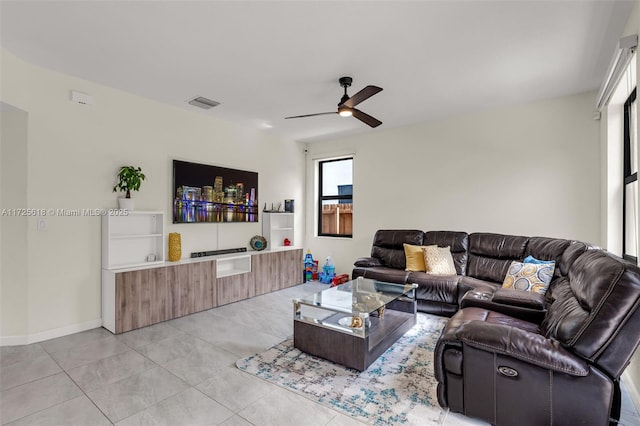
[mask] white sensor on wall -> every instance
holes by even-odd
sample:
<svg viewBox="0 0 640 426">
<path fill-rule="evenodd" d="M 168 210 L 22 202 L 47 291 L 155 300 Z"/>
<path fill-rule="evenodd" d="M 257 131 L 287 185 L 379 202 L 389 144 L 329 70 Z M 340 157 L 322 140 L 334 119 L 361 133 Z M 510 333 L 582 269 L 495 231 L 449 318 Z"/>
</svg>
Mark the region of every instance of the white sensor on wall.
<svg viewBox="0 0 640 426">
<path fill-rule="evenodd" d="M 80 92 L 72 90 L 71 93 L 71 101 L 74 102 L 85 105 L 92 105 L 93 103 L 93 97 L 90 95 Z"/>
</svg>

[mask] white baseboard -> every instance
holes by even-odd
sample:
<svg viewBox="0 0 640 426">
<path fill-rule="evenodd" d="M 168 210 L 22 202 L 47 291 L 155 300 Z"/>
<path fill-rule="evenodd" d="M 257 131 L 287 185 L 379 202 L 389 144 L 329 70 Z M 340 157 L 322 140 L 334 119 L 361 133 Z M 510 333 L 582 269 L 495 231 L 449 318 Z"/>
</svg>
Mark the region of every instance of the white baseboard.
<svg viewBox="0 0 640 426">
<path fill-rule="evenodd" d="M 78 324 L 74 324 L 67 326 L 27 335 L 13 336 L 0 336 L 0 346 L 10 346 L 25 345 L 39 342 L 76 333 L 100 327 L 102 326 L 102 318 L 97 319 Z"/>
<path fill-rule="evenodd" d="M 632 378 L 628 371 L 623 371 L 622 378 L 624 381 L 625 386 L 632 401 L 637 411 L 640 412 L 640 388 L 638 387 L 640 383 L 634 383 Z"/>
</svg>

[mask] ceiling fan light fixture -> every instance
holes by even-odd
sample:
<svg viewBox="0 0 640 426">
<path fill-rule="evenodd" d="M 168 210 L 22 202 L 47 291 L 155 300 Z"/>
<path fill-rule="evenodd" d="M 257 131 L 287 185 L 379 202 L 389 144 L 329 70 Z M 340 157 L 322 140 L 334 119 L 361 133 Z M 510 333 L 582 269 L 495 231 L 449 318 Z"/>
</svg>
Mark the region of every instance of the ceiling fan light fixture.
<svg viewBox="0 0 640 426">
<path fill-rule="evenodd" d="M 353 115 L 353 113 L 351 109 L 347 107 L 343 106 L 342 106 L 338 108 L 338 112 L 340 116 L 344 117 L 348 117 Z"/>
</svg>

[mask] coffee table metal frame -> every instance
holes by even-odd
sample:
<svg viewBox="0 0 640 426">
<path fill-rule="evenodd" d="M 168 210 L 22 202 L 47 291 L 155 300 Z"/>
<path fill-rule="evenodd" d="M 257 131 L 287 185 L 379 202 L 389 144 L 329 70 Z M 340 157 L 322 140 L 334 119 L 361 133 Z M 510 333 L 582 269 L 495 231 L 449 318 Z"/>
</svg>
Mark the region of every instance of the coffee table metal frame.
<svg viewBox="0 0 640 426">
<path fill-rule="evenodd" d="M 415 295 L 416 284 L 403 285 L 383 282 L 360 277 L 339 286 L 329 288 L 304 298 L 294 299 L 294 346 L 302 351 L 360 371 L 367 369 L 373 362 L 411 328 L 417 323 L 417 305 Z M 349 325 L 353 316 L 361 318 L 363 326 L 354 328 Z M 302 308 L 306 306 L 313 309 Z"/>
</svg>

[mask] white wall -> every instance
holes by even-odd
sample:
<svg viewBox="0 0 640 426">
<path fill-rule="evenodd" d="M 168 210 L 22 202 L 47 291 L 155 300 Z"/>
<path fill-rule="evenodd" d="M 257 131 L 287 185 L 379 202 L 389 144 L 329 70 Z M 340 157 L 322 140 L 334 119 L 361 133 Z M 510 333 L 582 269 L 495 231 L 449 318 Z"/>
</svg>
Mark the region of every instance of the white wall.
<svg viewBox="0 0 640 426">
<path fill-rule="evenodd" d="M 301 149 L 296 143 L 275 137 L 266 130 L 242 128 L 215 119 L 215 110 L 208 116 L 172 107 L 86 81 L 33 66 L 2 49 L 2 101 L 28 112 L 28 147 L 26 153 L 26 205 L 14 207 L 79 209 L 117 207 L 117 195 L 111 192 L 119 166 L 131 164 L 142 167 L 147 177 L 139 192 L 134 194 L 137 210 L 158 210 L 166 212 L 166 232 L 181 232 L 183 258 L 193 251 L 246 246 L 253 235 L 261 234 L 261 224 L 171 224 L 172 159 L 179 159 L 259 172 L 259 203 L 281 201 L 287 198 L 302 200 L 304 159 Z M 4 342 L 18 342 L 26 337 L 14 334 L 22 328 L 30 340 L 51 336 L 50 330 L 74 331 L 100 324 L 100 219 L 96 217 L 48 217 L 48 231 L 36 231 L 36 218 L 27 218 L 26 232 L 19 236 L 2 235 L 4 245 L 23 239 L 27 245 L 28 274 L 19 285 L 27 290 L 26 302 L 16 301 L 16 310 L 26 312 L 27 324 L 23 327 L 12 327 L 25 321 L 17 315 L 3 316 L 2 337 Z M 69 102 L 69 92 L 73 89 L 93 95 L 95 103 L 90 106 Z M 302 204 L 299 200 L 296 226 L 302 230 Z M 4 253 L 2 269 L 6 266 Z"/>
<path fill-rule="evenodd" d="M 0 102 L 0 210 L 4 212 L 0 217 L 0 304 L 0 336 L 27 334 L 27 317 L 25 308 L 27 299 L 27 288 L 24 284 L 29 272 L 27 265 L 27 242 L 25 237 L 27 230 L 27 217 L 15 215 L 19 212 L 12 211 L 11 206 L 23 206 L 27 204 L 27 131 L 28 113 Z"/>
<path fill-rule="evenodd" d="M 365 135 L 308 145 L 307 176 L 307 216 L 306 239 L 315 257 L 321 259 L 330 254 L 334 258 L 337 273 L 350 273 L 354 259 L 370 254 L 373 235 L 378 228 L 407 228 L 427 230 L 452 230 L 547 236 L 583 240 L 595 244 L 600 244 L 600 162 L 599 123 L 592 120 L 595 92 L 496 110 L 408 127 L 386 130 L 382 127 Z M 355 153 L 354 170 L 354 239 L 315 238 L 313 199 L 313 159 L 344 153 Z"/>
</svg>

